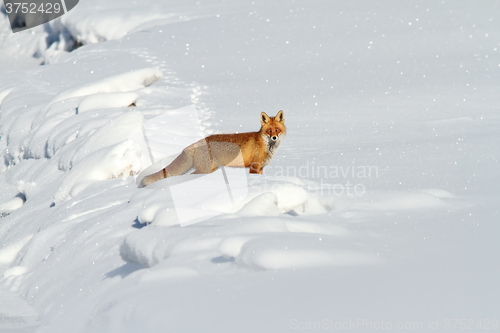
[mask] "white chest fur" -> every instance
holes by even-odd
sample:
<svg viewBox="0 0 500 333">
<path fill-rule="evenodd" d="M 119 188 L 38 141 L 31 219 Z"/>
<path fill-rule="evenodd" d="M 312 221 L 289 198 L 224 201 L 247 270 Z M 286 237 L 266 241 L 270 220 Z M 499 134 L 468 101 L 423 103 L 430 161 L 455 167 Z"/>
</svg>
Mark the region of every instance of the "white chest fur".
<svg viewBox="0 0 500 333">
<path fill-rule="evenodd" d="M 273 140 L 270 136 L 264 135 L 262 135 L 263 138 L 266 144 L 266 148 L 268 153 L 268 155 L 263 162 L 263 166 L 267 165 L 271 160 L 273 158 L 274 154 L 281 143 L 284 137 L 283 133 L 282 135 L 279 135 L 277 139 Z"/>
</svg>

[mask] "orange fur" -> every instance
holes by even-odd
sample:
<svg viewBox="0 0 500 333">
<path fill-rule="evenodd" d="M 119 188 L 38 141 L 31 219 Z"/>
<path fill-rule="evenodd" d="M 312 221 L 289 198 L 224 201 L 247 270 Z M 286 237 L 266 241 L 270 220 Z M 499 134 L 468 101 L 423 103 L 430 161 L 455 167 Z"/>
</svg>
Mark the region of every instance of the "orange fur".
<svg viewBox="0 0 500 333">
<path fill-rule="evenodd" d="M 181 154 L 169 165 L 163 169 L 153 174 L 144 177 L 140 186 L 143 187 L 166 177 L 181 175 L 194 168 L 194 174 L 212 173 L 221 166 L 238 167 L 246 167 L 250 168 L 250 173 L 262 174 L 264 166 L 269 163 L 274 153 L 280 144 L 286 132 L 286 128 L 284 124 L 284 116 L 283 111 L 279 111 L 275 117 L 270 117 L 264 112 L 261 113 L 261 127 L 259 131 L 255 132 L 228 134 L 217 134 L 208 136 L 185 148 Z"/>
</svg>

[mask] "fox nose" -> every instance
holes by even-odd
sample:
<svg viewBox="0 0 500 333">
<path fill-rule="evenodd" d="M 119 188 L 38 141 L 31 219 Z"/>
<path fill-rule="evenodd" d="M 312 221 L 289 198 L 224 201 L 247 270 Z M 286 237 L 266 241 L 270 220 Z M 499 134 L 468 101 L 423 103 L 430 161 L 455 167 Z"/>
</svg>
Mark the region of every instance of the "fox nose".
<svg viewBox="0 0 500 333">
<path fill-rule="evenodd" d="M 271 137 L 273 141 L 276 141 L 278 137 L 277 136 L 273 136 Z"/>
</svg>

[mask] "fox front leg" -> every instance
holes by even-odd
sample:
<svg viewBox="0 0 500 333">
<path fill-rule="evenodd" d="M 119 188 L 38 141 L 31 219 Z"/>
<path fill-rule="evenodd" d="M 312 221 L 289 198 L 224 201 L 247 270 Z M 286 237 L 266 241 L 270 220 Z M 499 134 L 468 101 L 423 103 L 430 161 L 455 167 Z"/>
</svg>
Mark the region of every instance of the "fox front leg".
<svg viewBox="0 0 500 333">
<path fill-rule="evenodd" d="M 253 162 L 250 166 L 250 171 L 248 171 L 252 174 L 262 174 L 263 170 L 263 166 L 262 163 L 257 162 Z"/>
</svg>

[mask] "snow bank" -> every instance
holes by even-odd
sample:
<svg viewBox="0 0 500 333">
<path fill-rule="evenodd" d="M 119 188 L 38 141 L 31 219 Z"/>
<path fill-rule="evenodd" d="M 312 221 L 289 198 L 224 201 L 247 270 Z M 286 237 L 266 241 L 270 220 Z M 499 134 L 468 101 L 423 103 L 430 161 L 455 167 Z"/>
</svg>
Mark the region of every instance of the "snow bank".
<svg viewBox="0 0 500 333">
<path fill-rule="evenodd" d="M 6 290 L 0 285 L 0 298 L 2 301 L 0 304 L 0 327 L 2 327 L 2 331 L 9 332 L 17 332 L 26 328 L 33 329 L 39 324 L 39 313 L 32 307 L 24 299 L 14 292 Z"/>
<path fill-rule="evenodd" d="M 0 250 L 0 265 L 7 265 L 14 261 L 19 254 L 22 248 L 29 242 L 32 237 L 33 236 L 29 235 L 13 244 L 2 244 L 2 248 Z"/>
<path fill-rule="evenodd" d="M 225 170 L 242 174 L 230 179 L 229 185 L 232 179 L 245 180 L 232 187 L 232 195 L 239 193 L 238 200 L 230 200 L 228 191 L 221 172 L 203 176 L 189 175 L 161 180 L 144 190 L 146 194 L 133 197 L 130 202 L 140 202 L 142 207 L 137 219 L 141 223 L 156 226 L 183 226 L 204 221 L 216 216 L 238 216 L 242 217 L 261 216 L 302 216 L 319 215 L 333 212 L 347 216 L 368 214 L 426 209 L 430 210 L 445 209 L 453 209 L 456 205 L 451 194 L 441 190 L 434 190 L 399 192 L 381 191 L 365 193 L 361 195 L 349 194 L 336 194 L 332 187 L 310 181 L 306 183 L 297 178 L 289 177 L 280 179 L 275 177 L 269 178 L 258 177 L 230 169 Z M 179 182 L 184 184 L 180 188 L 185 195 L 180 195 L 175 187 Z M 195 212 L 200 209 L 204 212 L 200 215 Z M 146 174 L 153 171 L 145 169 Z"/>
<path fill-rule="evenodd" d="M 75 161 L 72 168 L 65 174 L 60 187 L 55 196 L 55 203 L 60 202 L 72 198 L 96 181 L 104 180 L 114 178 L 123 178 L 133 176 L 139 172 L 142 165 L 140 161 L 141 151 L 134 142 L 126 141 L 114 146 L 103 148 L 94 152 L 89 152 L 87 156 Z"/>
<path fill-rule="evenodd" d="M 2 102 L 5 97 L 13 90 L 15 89 L 13 88 L 9 88 L 11 89 L 7 89 L 0 92 L 0 108 L 2 103 Z"/>
<path fill-rule="evenodd" d="M 243 216 L 279 216 L 282 212 L 278 207 L 278 198 L 276 194 L 272 192 L 267 192 L 253 198 L 253 199 L 238 211 L 238 215 Z"/>
<path fill-rule="evenodd" d="M 337 243 L 331 239 L 349 237 L 350 233 L 347 229 L 327 223 L 315 223 L 304 220 L 300 221 L 263 218 L 258 219 L 245 219 L 245 225 L 237 225 L 227 220 L 214 221 L 208 224 L 216 228 L 177 228 L 164 230 L 153 227 L 147 228 L 128 236 L 121 245 L 120 252 L 123 259 L 129 262 L 141 264 L 146 267 L 151 267 L 163 261 L 176 263 L 181 262 L 188 252 L 192 256 L 207 260 L 213 259 L 221 256 L 243 268 L 250 268 L 255 270 L 327 266 L 336 265 L 364 265 L 379 264 L 383 262 L 382 258 L 360 251 L 347 251 L 338 247 Z"/>
<path fill-rule="evenodd" d="M 380 265 L 386 261 L 382 257 L 352 246 L 346 247 L 344 242 L 353 236 L 349 229 L 325 221 L 317 222 L 308 219 L 327 213 L 348 218 L 368 219 L 383 214 L 395 214 L 399 211 L 404 213 L 414 210 L 425 209 L 429 210 L 452 209 L 460 206 L 447 191 L 430 190 L 407 192 L 371 192 L 362 196 L 352 195 L 336 195 L 325 185 L 293 178 L 267 178 L 249 176 L 249 195 L 235 208 L 219 211 L 218 217 L 199 222 L 192 228 L 180 228 L 175 205 L 166 182 L 154 190 L 145 190 L 133 197 L 130 201 L 141 208 L 138 214 L 138 221 L 149 226 L 136 233 L 129 235 L 121 245 L 120 254 L 125 261 L 151 267 L 163 262 L 175 264 L 181 261 L 187 249 L 199 253 L 200 258 L 221 258 L 241 268 L 256 270 L 290 269 L 312 267 L 362 265 Z M 159 226 L 177 227 L 162 231 Z M 233 221 L 239 215 L 239 224 Z"/>
<path fill-rule="evenodd" d="M 25 200 L 24 196 L 23 195 L 19 195 L 15 197 L 4 203 L 0 204 L 0 216 L 6 215 L 19 208 L 24 204 Z"/>
<path fill-rule="evenodd" d="M 76 41 L 83 44 L 91 44 L 111 40 L 118 39 L 147 23 L 162 20 L 178 21 L 179 15 L 152 10 L 150 10 L 158 5 L 150 1 L 143 2 L 143 6 L 132 11 L 126 8 L 128 5 L 126 0 L 119 8 L 100 3 L 85 7 L 81 6 L 78 11 L 72 11 L 62 17 L 61 22 L 71 34 Z M 95 7 L 100 8 L 96 13 Z"/>
<path fill-rule="evenodd" d="M 79 4 L 77 8 L 56 19 L 44 24 L 23 32 L 12 34 L 7 17 L 3 12 L 0 18 L 0 31 L 6 31 L 0 35 L 0 44 L 6 53 L 13 56 L 25 55 L 40 58 L 46 64 L 62 62 L 65 55 L 82 45 L 92 44 L 121 38 L 127 34 L 161 24 L 169 24 L 191 20 L 198 16 L 193 14 L 189 15 L 173 13 L 169 10 L 153 1 L 142 2 L 139 8 L 134 1 L 122 1 L 118 9 L 112 3 L 106 3 L 95 1 L 87 1 L 86 5 Z"/>
<path fill-rule="evenodd" d="M 151 85 L 162 77 L 162 72 L 155 68 L 147 68 L 104 78 L 96 82 L 83 84 L 59 93 L 41 108 L 33 107 L 28 111 L 20 110 L 15 101 L 24 100 L 24 95 L 21 90 L 12 95 L 13 88 L 5 90 L 1 93 L 2 101 L 2 110 L 4 115 L 11 115 L 8 122 L 4 122 L 2 128 L 8 140 L 9 149 L 4 150 L 5 169 L 27 159 L 50 159 L 44 167 L 52 170 L 56 168 L 66 173 L 60 178 L 60 186 L 53 199 L 56 203 L 70 199 L 95 182 L 101 180 L 134 176 L 143 168 L 143 147 L 139 147 L 135 142 L 129 139 L 130 133 L 142 128 L 144 118 L 142 113 L 120 107 L 127 107 L 136 102 L 139 96 L 135 91 Z M 6 212 L 20 207 L 21 201 L 15 198 L 1 206 L 2 210 Z M 41 185 L 39 178 L 47 178 L 43 172 L 18 181 L 25 181 Z M 28 131 L 21 129 L 30 127 Z M 5 103 L 7 97 L 9 101 Z"/>
<path fill-rule="evenodd" d="M 135 104 L 140 95 L 133 93 L 119 93 L 105 93 L 94 95 L 89 96 L 83 99 L 80 103 L 77 110 L 78 113 L 86 112 L 86 111 L 104 108 L 108 108 L 129 107 Z"/>
<path fill-rule="evenodd" d="M 254 242 L 246 242 L 235 261 L 242 265 L 250 267 L 257 270 L 262 269 L 264 270 L 309 268 L 311 267 L 363 265 L 380 264 L 384 262 L 383 260 L 373 254 L 360 252 L 331 249 L 321 249 L 311 244 L 299 246 L 288 241 L 281 245 L 268 246 L 260 246 Z M 261 239 L 257 242 L 265 241 Z"/>
<path fill-rule="evenodd" d="M 106 78 L 105 79 L 65 91 L 57 95 L 45 108 L 46 109 L 50 108 L 50 106 L 57 102 L 72 98 L 96 94 L 122 92 L 127 92 L 137 90 L 149 86 L 162 78 L 162 74 L 161 71 L 155 68 L 144 68 L 146 69 L 136 70 Z M 121 98 L 130 98 L 130 95 L 124 96 L 122 94 Z"/>
</svg>

